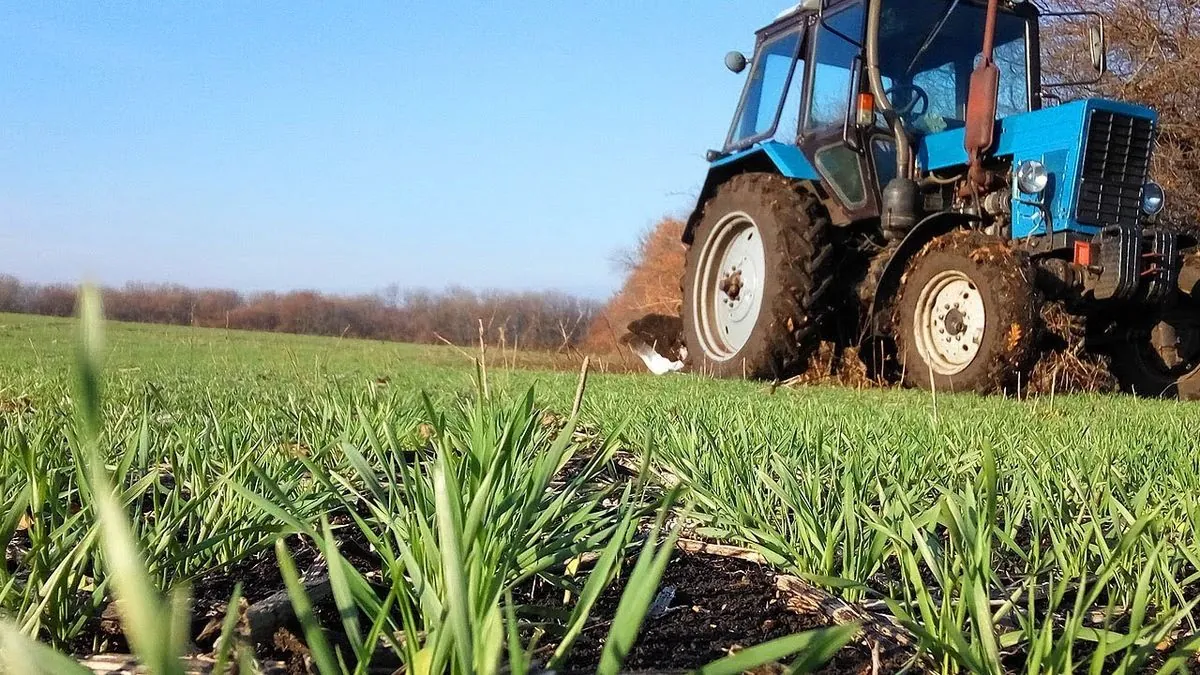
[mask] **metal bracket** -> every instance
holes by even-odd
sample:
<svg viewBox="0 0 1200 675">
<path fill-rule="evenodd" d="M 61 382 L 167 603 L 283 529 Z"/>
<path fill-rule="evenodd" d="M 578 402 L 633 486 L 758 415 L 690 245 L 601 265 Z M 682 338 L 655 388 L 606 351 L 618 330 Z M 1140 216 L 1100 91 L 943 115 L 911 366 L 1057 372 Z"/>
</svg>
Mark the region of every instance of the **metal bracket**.
<svg viewBox="0 0 1200 675">
<path fill-rule="evenodd" d="M 1147 234 L 1152 247 L 1144 256 L 1150 264 L 1142 274 L 1148 277 L 1147 292 L 1147 301 L 1157 303 L 1165 301 L 1177 285 L 1180 267 L 1178 263 L 1178 238 L 1175 233 L 1161 230 L 1155 230 Z"/>
<path fill-rule="evenodd" d="M 1107 228 L 1096 237 L 1095 241 L 1099 246 L 1099 254 L 1095 263 L 1099 266 L 1099 275 L 1090 285 L 1095 300 L 1129 300 L 1139 287 L 1142 247 L 1140 227 L 1116 226 Z"/>
</svg>

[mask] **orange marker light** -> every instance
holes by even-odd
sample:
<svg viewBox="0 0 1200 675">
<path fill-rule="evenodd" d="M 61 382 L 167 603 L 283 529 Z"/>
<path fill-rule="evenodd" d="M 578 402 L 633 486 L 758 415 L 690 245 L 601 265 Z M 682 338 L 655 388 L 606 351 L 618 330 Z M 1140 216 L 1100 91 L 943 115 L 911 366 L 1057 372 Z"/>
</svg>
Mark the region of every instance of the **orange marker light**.
<svg viewBox="0 0 1200 675">
<path fill-rule="evenodd" d="M 861 127 L 868 127 L 873 125 L 875 120 L 875 100 L 873 94 L 869 93 L 860 93 L 858 97 L 857 124 Z"/>
<path fill-rule="evenodd" d="M 1093 264 L 1092 257 L 1092 248 L 1090 242 L 1084 242 L 1078 241 L 1074 243 L 1074 260 L 1075 264 L 1083 266 L 1090 266 Z"/>
</svg>

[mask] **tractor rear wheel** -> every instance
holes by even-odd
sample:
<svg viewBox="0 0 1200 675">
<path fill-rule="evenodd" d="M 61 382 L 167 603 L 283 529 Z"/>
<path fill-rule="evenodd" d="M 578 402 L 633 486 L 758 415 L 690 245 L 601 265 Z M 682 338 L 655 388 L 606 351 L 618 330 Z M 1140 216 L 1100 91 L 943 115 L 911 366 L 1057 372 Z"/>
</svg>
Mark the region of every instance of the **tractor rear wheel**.
<svg viewBox="0 0 1200 675">
<path fill-rule="evenodd" d="M 1200 399 L 1200 304 L 1193 301 L 1182 304 L 1154 319 L 1141 324 L 1121 329 L 1117 341 L 1108 348 L 1112 358 L 1111 369 L 1125 391 L 1142 396 L 1167 398 Z"/>
<path fill-rule="evenodd" d="M 799 183 L 773 174 L 750 173 L 733 177 L 706 204 L 687 257 L 683 283 L 683 324 L 689 369 L 719 377 L 741 377 L 778 380 L 799 371 L 817 339 L 816 331 L 825 310 L 824 298 L 832 277 L 828 219 L 818 200 Z"/>
<path fill-rule="evenodd" d="M 933 239 L 910 264 L 901 285 L 896 321 L 898 350 L 906 384 L 929 390 L 995 393 L 1020 384 L 1032 364 L 1039 315 L 1031 267 L 1026 256 L 1013 250 L 1004 239 L 961 230 Z"/>
</svg>

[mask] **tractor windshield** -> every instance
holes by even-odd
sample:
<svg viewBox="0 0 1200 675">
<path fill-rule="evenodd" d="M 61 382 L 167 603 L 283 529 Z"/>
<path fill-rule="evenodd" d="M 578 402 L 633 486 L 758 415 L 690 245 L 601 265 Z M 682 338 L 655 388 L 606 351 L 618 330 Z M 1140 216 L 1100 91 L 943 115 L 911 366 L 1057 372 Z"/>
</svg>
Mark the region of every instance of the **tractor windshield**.
<svg viewBox="0 0 1200 675">
<path fill-rule="evenodd" d="M 970 76 L 980 56 L 985 22 L 985 9 L 967 0 L 885 0 L 880 33 L 881 68 L 886 86 L 892 90 L 892 103 L 905 117 L 906 127 L 918 133 L 935 133 L 964 126 Z M 1029 86 L 1027 49 L 1028 27 L 1026 19 L 1001 11 L 997 19 L 994 59 L 1000 70 L 998 117 L 1029 111 Z"/>
<path fill-rule="evenodd" d="M 765 39 L 760 45 L 753 60 L 752 70 L 743 93 L 741 102 L 726 144 L 727 149 L 741 147 L 774 134 L 786 100 L 791 103 L 788 108 L 798 108 L 803 77 L 803 66 L 798 57 L 802 41 L 802 33 L 799 29 Z M 791 135 L 795 137 L 798 118 L 789 122 Z M 794 93 L 788 93 L 789 87 Z"/>
</svg>

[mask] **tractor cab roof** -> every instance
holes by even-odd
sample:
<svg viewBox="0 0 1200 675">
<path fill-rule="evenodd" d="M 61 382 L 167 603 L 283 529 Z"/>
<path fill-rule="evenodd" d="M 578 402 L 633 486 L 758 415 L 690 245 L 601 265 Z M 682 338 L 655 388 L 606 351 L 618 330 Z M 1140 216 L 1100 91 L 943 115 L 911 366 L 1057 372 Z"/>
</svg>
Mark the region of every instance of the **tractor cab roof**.
<svg viewBox="0 0 1200 675">
<path fill-rule="evenodd" d="M 775 21 L 781 20 L 804 11 L 817 11 L 822 0 L 804 0 L 784 10 L 775 17 Z"/>
<path fill-rule="evenodd" d="M 780 12 L 771 23 L 765 26 L 757 32 L 760 37 L 773 34 L 793 26 L 802 18 L 819 11 L 823 8 L 827 11 L 834 9 L 854 1 L 866 2 L 868 0 L 802 0 Z M 1015 11 L 1023 16 L 1038 15 L 1038 9 L 1034 3 L 1027 0 L 999 0 L 1000 10 Z M 944 0 L 934 0 L 930 2 L 932 11 L 938 5 L 944 5 Z M 967 0 L 968 3 L 986 5 L 986 0 Z"/>
</svg>

